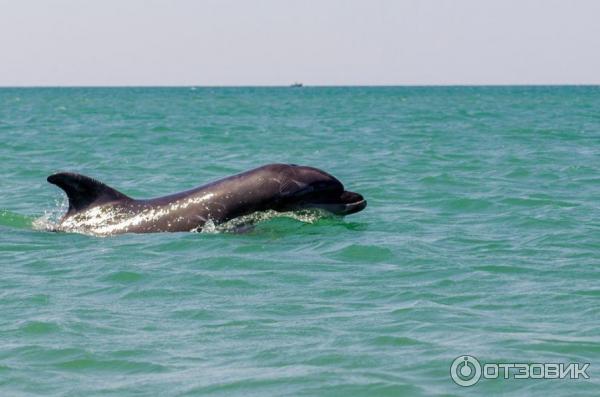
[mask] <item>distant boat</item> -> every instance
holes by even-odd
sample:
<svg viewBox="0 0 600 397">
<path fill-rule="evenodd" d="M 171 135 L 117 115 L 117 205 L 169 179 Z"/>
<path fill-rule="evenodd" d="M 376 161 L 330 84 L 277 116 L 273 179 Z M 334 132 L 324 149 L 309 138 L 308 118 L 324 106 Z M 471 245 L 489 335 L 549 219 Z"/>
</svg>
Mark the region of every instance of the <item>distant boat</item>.
<svg viewBox="0 0 600 397">
<path fill-rule="evenodd" d="M 289 86 L 293 88 L 298 88 L 303 87 L 303 84 L 299 82 L 295 82 Z"/>
</svg>

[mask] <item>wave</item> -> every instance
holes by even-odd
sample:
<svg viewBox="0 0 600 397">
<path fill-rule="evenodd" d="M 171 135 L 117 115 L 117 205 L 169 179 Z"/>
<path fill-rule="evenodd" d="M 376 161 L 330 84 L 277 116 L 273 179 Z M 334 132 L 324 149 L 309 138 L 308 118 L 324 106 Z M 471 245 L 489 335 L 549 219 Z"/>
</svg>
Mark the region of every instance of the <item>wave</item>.
<svg viewBox="0 0 600 397">
<path fill-rule="evenodd" d="M 11 227 L 9 228 L 27 229 L 31 228 L 36 219 L 37 218 L 16 213 L 6 210 L 2 209 L 0 212 L 0 226 Z"/>
</svg>

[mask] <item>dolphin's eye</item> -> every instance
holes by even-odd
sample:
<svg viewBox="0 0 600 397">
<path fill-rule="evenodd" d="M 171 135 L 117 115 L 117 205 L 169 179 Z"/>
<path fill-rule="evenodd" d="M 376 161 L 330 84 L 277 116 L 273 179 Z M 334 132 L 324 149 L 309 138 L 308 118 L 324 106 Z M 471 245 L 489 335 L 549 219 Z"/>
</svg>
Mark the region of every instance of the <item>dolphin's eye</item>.
<svg viewBox="0 0 600 397">
<path fill-rule="evenodd" d="M 296 192 L 296 196 L 303 196 L 311 193 L 315 191 L 315 189 L 314 187 L 309 185 Z"/>
<path fill-rule="evenodd" d="M 325 191 L 332 190 L 336 188 L 336 186 L 337 185 L 326 182 L 318 182 L 313 185 L 315 189 L 316 190 L 321 191 Z"/>
</svg>

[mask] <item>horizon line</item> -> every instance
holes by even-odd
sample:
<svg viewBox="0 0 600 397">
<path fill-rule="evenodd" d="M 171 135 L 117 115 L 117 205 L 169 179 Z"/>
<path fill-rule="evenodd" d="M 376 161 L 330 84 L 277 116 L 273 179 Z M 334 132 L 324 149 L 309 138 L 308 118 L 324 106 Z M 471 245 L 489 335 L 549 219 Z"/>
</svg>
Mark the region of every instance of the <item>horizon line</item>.
<svg viewBox="0 0 600 397">
<path fill-rule="evenodd" d="M 354 88 L 395 88 L 403 87 L 412 88 L 477 87 L 600 87 L 600 83 L 510 83 L 506 84 L 502 83 L 476 84 L 414 84 L 313 84 L 303 84 L 299 87 L 294 87 L 291 83 L 286 85 L 276 84 L 252 84 L 232 85 L 228 84 L 220 85 L 176 84 L 172 85 L 168 84 L 157 84 L 125 85 L 118 84 L 116 85 L 56 85 L 0 85 L 0 89 L 31 88 Z"/>
</svg>

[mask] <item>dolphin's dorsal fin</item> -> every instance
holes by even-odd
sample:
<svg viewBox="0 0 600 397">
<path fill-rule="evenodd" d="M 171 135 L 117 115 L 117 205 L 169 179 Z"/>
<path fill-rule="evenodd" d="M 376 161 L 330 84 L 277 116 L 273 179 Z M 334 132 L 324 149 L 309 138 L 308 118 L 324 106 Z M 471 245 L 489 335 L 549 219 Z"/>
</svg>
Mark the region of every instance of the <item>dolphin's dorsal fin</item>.
<svg viewBox="0 0 600 397">
<path fill-rule="evenodd" d="M 82 175 L 74 173 L 56 173 L 47 178 L 48 182 L 56 185 L 64 190 L 69 200 L 69 208 L 67 214 L 83 210 L 98 205 L 109 202 L 124 200 L 131 201 L 131 198 L 108 186 L 92 178 Z"/>
</svg>

